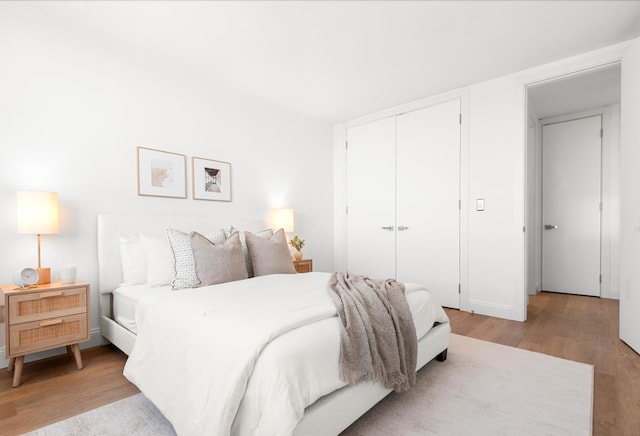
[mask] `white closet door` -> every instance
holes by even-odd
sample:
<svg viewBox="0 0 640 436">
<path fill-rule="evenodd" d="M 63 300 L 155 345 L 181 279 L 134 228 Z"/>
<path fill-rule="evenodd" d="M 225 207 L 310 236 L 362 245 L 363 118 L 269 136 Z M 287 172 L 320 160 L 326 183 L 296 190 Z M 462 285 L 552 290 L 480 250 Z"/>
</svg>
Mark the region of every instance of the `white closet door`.
<svg viewBox="0 0 640 436">
<path fill-rule="evenodd" d="M 397 277 L 399 281 L 422 283 L 432 292 L 441 305 L 459 309 L 459 227 L 460 157 L 460 99 L 397 116 L 397 186 L 396 193 L 397 215 Z"/>
<path fill-rule="evenodd" d="M 347 268 L 350 273 L 366 275 L 372 278 L 395 278 L 395 118 L 387 118 L 378 121 L 348 129 L 347 134 L 348 147 L 347 152 Z"/>
</svg>

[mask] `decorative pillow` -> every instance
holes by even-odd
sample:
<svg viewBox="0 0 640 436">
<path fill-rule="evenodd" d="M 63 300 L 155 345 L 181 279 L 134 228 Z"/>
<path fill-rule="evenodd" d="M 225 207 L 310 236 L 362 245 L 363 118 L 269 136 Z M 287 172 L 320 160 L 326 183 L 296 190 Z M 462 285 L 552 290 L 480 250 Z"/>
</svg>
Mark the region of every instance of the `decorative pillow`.
<svg viewBox="0 0 640 436">
<path fill-rule="evenodd" d="M 197 287 L 200 283 L 195 270 L 195 263 L 190 240 L 190 235 L 174 228 L 167 228 L 166 231 L 173 255 L 174 275 L 171 285 L 174 290 Z"/>
<path fill-rule="evenodd" d="M 145 253 L 147 274 L 146 281 L 150 286 L 162 286 L 170 284 L 173 278 L 173 257 L 169 243 L 167 238 L 163 238 L 144 234 L 140 234 L 140 239 Z"/>
<path fill-rule="evenodd" d="M 120 234 L 120 249 L 121 263 L 123 275 L 123 285 L 132 285 L 145 283 L 147 278 L 147 274 L 145 254 L 139 235 Z"/>
<path fill-rule="evenodd" d="M 256 236 L 249 232 L 245 232 L 246 240 L 255 276 L 274 274 L 294 274 L 296 273 L 286 239 L 284 231 L 280 229 L 267 239 Z"/>
<path fill-rule="evenodd" d="M 249 277 L 254 277 L 254 272 L 252 262 L 247 245 L 245 235 L 248 232 L 240 231 L 231 225 L 229 229 L 224 229 L 227 239 L 234 233 L 239 233 L 243 254 L 245 261 L 247 272 Z M 271 237 L 274 233 L 272 229 L 267 229 L 257 232 L 253 235 L 263 238 L 267 238 Z"/>
<path fill-rule="evenodd" d="M 246 267 L 242 251 L 239 234 L 235 233 L 226 241 L 220 244 L 216 244 L 197 232 L 191 232 L 190 239 L 193 256 L 195 263 L 195 272 L 200 283 L 203 286 L 239 280 L 248 278 Z"/>
</svg>

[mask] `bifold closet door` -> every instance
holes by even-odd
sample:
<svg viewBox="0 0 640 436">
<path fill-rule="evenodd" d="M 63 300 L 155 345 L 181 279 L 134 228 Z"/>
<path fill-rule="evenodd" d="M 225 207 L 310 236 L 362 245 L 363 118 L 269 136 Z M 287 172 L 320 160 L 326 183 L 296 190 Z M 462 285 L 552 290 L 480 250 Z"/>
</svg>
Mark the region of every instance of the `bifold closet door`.
<svg viewBox="0 0 640 436">
<path fill-rule="evenodd" d="M 372 278 L 395 278 L 395 118 L 393 117 L 347 129 L 347 206 L 347 268 L 350 273 L 366 275 Z"/>
<path fill-rule="evenodd" d="M 424 284 L 444 307 L 459 308 L 459 267 L 460 261 L 459 248 L 460 212 L 459 208 L 460 184 L 460 99 L 397 116 L 396 212 L 397 234 L 396 263 L 397 279 L 404 282 L 414 282 Z"/>
</svg>

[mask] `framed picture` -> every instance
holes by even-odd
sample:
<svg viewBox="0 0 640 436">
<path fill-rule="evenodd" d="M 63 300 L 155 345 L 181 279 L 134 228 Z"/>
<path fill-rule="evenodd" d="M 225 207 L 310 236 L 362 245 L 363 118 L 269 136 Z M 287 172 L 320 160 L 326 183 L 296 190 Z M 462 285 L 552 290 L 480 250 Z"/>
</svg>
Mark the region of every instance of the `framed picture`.
<svg viewBox="0 0 640 436">
<path fill-rule="evenodd" d="M 163 197 L 186 198 L 186 156 L 181 154 L 146 148 L 138 147 L 138 195 L 145 196 L 158 196 Z"/>
<path fill-rule="evenodd" d="M 193 157 L 192 162 L 193 192 L 193 198 L 201 200 L 231 201 L 231 164 L 227 162 Z"/>
</svg>

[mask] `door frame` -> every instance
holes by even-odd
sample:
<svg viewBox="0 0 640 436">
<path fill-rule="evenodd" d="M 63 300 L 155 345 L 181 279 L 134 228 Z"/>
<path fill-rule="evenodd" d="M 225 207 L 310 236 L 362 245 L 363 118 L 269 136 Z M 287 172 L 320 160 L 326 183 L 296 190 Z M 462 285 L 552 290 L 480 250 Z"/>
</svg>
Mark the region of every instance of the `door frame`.
<svg viewBox="0 0 640 436">
<path fill-rule="evenodd" d="M 519 288 L 524 296 L 521 311 L 523 321 L 527 321 L 527 312 L 528 298 L 527 285 L 529 278 L 528 258 L 527 253 L 529 249 L 526 233 L 526 219 L 529 209 L 528 182 L 527 184 L 528 172 L 533 171 L 533 163 L 527 160 L 529 114 L 528 87 L 539 85 L 608 67 L 617 64 L 621 64 L 624 54 L 634 41 L 626 41 L 621 43 L 585 54 L 577 56 L 530 70 L 523 74 L 518 81 L 518 90 L 517 97 L 523 110 L 521 122 L 521 159 L 519 163 L 522 169 L 521 190 L 522 201 L 517 212 L 524 217 L 522 224 L 523 232 L 519 234 L 518 239 L 522 249 L 522 274 Z M 618 287 L 619 274 L 612 271 L 611 282 Z M 612 252 L 617 263 L 619 257 Z M 615 294 L 619 294 L 619 289 L 615 289 Z M 601 288 L 601 297 L 605 297 L 603 293 Z"/>
</svg>

